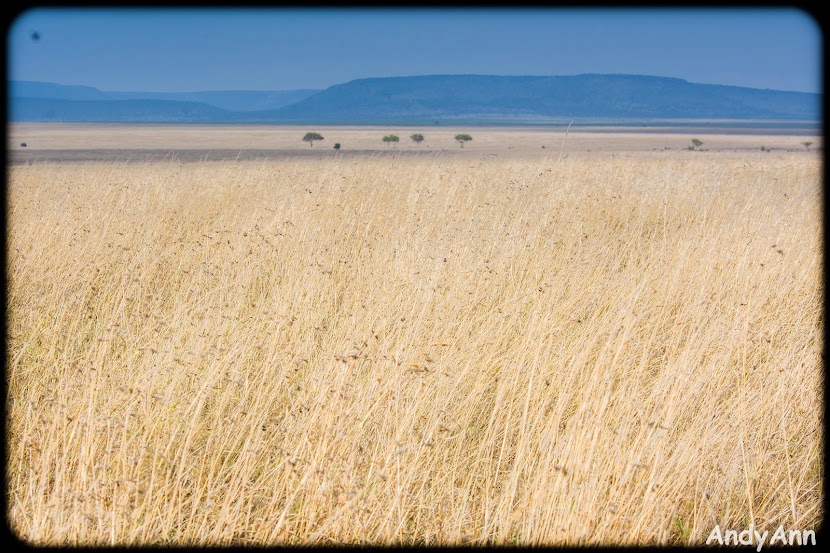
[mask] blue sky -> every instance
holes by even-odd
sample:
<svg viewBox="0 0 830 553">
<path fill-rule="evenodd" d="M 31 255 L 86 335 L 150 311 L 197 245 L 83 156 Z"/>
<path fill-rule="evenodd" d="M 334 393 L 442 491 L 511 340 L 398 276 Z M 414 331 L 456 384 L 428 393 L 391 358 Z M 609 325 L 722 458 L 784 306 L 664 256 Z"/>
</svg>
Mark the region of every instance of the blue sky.
<svg viewBox="0 0 830 553">
<path fill-rule="evenodd" d="M 822 92 L 821 30 L 809 14 L 793 9 L 467 9 L 234 9 L 40 9 L 24 12 L 7 31 L 9 78 L 94 86 L 109 91 L 277 90 L 326 87 L 358 78 L 434 74 L 569 75 L 584 73 L 624 73 L 677 77 L 696 82 L 813 92 Z"/>
</svg>

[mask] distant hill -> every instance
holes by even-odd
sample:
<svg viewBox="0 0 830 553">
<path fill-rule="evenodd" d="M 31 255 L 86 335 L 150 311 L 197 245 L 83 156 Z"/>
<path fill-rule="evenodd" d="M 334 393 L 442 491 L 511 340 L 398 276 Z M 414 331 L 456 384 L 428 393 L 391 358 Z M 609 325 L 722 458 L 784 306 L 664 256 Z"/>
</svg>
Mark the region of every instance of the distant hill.
<svg viewBox="0 0 830 553">
<path fill-rule="evenodd" d="M 156 99 L 172 101 L 181 101 L 205 103 L 228 111 L 255 111 L 270 110 L 290 105 L 319 92 L 319 90 L 305 89 L 301 90 L 269 91 L 212 91 L 177 93 L 129 92 L 113 92 L 107 93 L 111 99 Z"/>
<path fill-rule="evenodd" d="M 82 122 L 149 122 L 172 123 L 229 121 L 234 118 L 231 112 L 206 104 L 194 102 L 181 102 L 161 100 L 59 100 L 47 98 L 17 98 L 10 102 L 9 117 L 11 121 Z"/>
<path fill-rule="evenodd" d="M 409 77 L 361 79 L 334 86 L 298 102 L 267 114 L 250 114 L 269 119 L 292 121 L 330 121 L 397 120 L 405 121 L 456 120 L 542 119 L 547 118 L 715 119 L 781 119 L 820 120 L 821 95 L 816 94 L 690 83 L 682 79 L 627 75 L 587 75 L 556 77 L 509 77 L 466 75 Z"/>
<path fill-rule="evenodd" d="M 586 74 L 574 76 L 509 77 L 476 75 L 447 75 L 359 79 L 318 91 L 310 90 L 278 91 L 213 91 L 182 93 L 126 92 L 104 92 L 94 88 L 11 80 L 9 114 L 12 121 L 214 122 L 219 123 L 252 122 L 314 124 L 435 124 L 542 123 L 575 119 L 590 120 L 772 120 L 819 121 L 821 117 L 821 94 L 690 83 L 681 79 L 651 76 Z"/>
<path fill-rule="evenodd" d="M 69 100 L 103 100 L 108 99 L 105 93 L 93 87 L 87 86 L 63 85 L 55 83 L 28 81 L 18 81 L 12 80 L 8 82 L 8 95 L 10 99 L 19 98 L 47 98 Z"/>
<path fill-rule="evenodd" d="M 190 111 L 195 107 L 175 106 L 175 102 L 206 104 L 221 109 L 215 116 L 231 121 L 236 118 L 224 111 L 254 111 L 271 110 L 292 104 L 318 92 L 313 89 L 265 91 L 210 91 L 173 93 L 157 92 L 107 92 L 86 86 L 71 86 L 54 83 L 27 81 L 10 81 L 8 89 L 11 111 L 39 121 L 51 120 L 60 114 L 59 104 L 55 103 L 49 104 L 49 114 L 36 112 L 36 107 L 48 104 L 27 102 L 15 107 L 21 100 L 38 99 L 82 101 L 151 100 L 163 100 L 169 103 L 149 105 L 133 104 L 140 107 L 142 120 L 146 120 L 153 108 L 163 110 L 159 112 L 160 120 L 166 120 L 171 116 L 179 117 L 181 113 Z M 94 105 L 68 106 L 72 113 L 94 113 Z M 102 114 L 94 115 L 96 122 L 113 112 L 113 104 L 102 104 Z M 173 110 L 172 115 L 167 115 L 169 109 Z M 120 117 L 128 116 L 124 111 Z"/>
</svg>

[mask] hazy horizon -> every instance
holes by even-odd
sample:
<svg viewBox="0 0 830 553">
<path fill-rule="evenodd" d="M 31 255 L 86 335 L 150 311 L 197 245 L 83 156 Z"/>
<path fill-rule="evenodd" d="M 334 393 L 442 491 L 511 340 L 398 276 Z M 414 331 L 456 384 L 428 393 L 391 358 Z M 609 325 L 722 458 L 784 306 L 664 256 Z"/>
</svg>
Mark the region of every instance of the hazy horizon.
<svg viewBox="0 0 830 553">
<path fill-rule="evenodd" d="M 91 87 L 103 92 L 111 93 L 144 92 L 148 93 L 177 94 L 212 92 L 285 92 L 305 90 L 324 90 L 328 87 L 318 89 L 312 88 L 277 89 L 230 88 L 220 89 L 208 89 L 173 91 L 162 91 L 150 89 L 116 90 L 106 89 L 86 84 L 70 84 L 52 81 L 37 81 L 22 79 L 17 82 L 34 82 L 46 84 L 55 84 L 65 86 Z M 369 76 L 333 84 L 333 86 L 356 80 L 421 77 L 441 77 L 460 76 L 469 77 L 476 76 L 499 77 L 572 77 L 586 75 L 616 75 L 642 77 L 677 78 L 663 75 L 653 75 L 618 73 L 579 73 L 563 75 L 511 75 L 468 73 L 452 73 L 442 74 L 399 75 Z M 682 79 L 694 84 L 725 86 L 736 86 L 744 88 L 751 88 L 761 90 L 774 90 L 784 92 L 793 92 L 813 94 L 822 94 L 824 91 L 811 92 L 781 89 L 766 89 L 755 87 L 745 87 L 715 82 L 698 82 Z"/>
</svg>

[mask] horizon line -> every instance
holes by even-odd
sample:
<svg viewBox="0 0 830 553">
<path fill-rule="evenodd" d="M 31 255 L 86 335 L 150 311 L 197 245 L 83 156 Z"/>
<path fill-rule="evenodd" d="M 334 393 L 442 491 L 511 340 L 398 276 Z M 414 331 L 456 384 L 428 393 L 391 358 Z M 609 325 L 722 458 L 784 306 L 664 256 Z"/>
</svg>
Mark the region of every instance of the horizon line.
<svg viewBox="0 0 830 553">
<path fill-rule="evenodd" d="M 90 88 L 105 93 L 143 93 L 166 94 L 180 94 L 214 92 L 277 92 L 312 91 L 321 92 L 336 86 L 340 86 L 355 82 L 373 80 L 408 79 L 438 77 L 491 77 L 508 79 L 513 78 L 568 78 L 594 76 L 611 77 L 630 77 L 663 79 L 679 81 L 691 84 L 710 86 L 718 86 L 736 88 L 805 94 L 823 95 L 823 91 L 814 92 L 771 88 L 762 88 L 720 83 L 708 83 L 692 81 L 679 77 L 630 73 L 587 73 L 548 75 L 509 75 L 474 73 L 437 73 L 429 74 L 360 77 L 333 84 L 324 88 L 290 88 L 282 89 L 278 88 L 264 89 L 243 88 L 227 89 L 198 89 L 175 91 L 141 90 L 107 90 L 91 84 L 67 84 L 54 81 L 45 81 L 22 79 L 7 79 L 7 85 L 15 82 L 59 85 L 57 86 Z"/>
</svg>

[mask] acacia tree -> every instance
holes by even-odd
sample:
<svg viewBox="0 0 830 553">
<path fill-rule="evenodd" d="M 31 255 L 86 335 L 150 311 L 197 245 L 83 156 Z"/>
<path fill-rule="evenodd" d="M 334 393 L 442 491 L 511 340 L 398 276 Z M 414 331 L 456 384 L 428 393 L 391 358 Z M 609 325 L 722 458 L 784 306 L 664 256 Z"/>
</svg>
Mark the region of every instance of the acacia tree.
<svg viewBox="0 0 830 553">
<path fill-rule="evenodd" d="M 416 144 L 420 144 L 424 139 L 424 136 L 421 134 L 414 134 L 410 135 L 410 137 Z"/>
<path fill-rule="evenodd" d="M 810 147 L 813 143 L 812 141 L 806 141 L 801 143 L 803 144 L 808 151 L 809 151 Z"/>
<path fill-rule="evenodd" d="M 473 140 L 471 136 L 467 134 L 459 134 L 454 137 L 460 144 L 463 149 L 463 147 L 465 142 L 467 142 Z"/>
<path fill-rule="evenodd" d="M 314 132 L 309 132 L 305 134 L 302 140 L 310 143 L 310 146 L 313 147 L 313 142 L 319 140 L 324 140 L 324 137 L 318 133 Z"/>
<path fill-rule="evenodd" d="M 703 146 L 703 141 L 700 140 L 696 138 L 691 139 L 692 145 L 690 148 L 691 150 L 695 150 L 699 149 L 702 144 Z"/>
<path fill-rule="evenodd" d="M 396 143 L 399 142 L 399 137 L 395 135 L 387 135 L 383 137 L 383 141 L 387 143 L 387 146 L 392 143 Z"/>
</svg>

